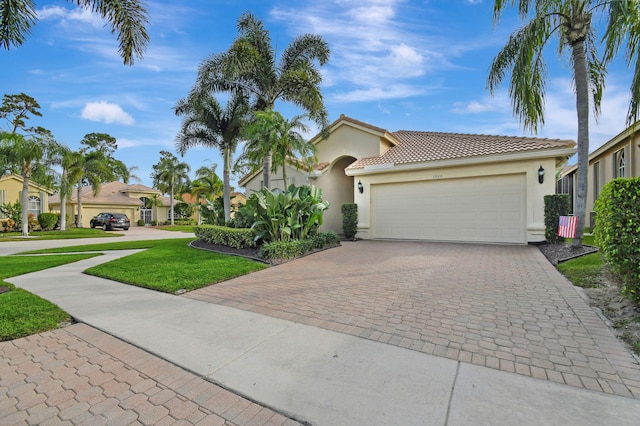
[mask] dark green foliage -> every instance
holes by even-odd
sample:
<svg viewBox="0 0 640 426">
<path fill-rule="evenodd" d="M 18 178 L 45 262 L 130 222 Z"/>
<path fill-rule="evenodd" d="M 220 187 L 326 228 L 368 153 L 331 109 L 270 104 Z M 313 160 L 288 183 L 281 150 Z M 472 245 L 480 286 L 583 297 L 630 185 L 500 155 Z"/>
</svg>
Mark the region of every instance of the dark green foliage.
<svg viewBox="0 0 640 426">
<path fill-rule="evenodd" d="M 58 223 L 59 219 L 59 215 L 54 213 L 42 213 L 38 215 L 37 219 L 40 226 L 43 231 L 48 231 L 54 229 Z"/>
<path fill-rule="evenodd" d="M 548 243 L 560 243 L 566 240 L 562 237 L 558 236 L 559 217 L 569 215 L 570 211 L 570 196 L 567 194 L 544 195 L 545 213 L 545 236 Z"/>
<path fill-rule="evenodd" d="M 324 232 L 319 233 L 312 238 L 315 248 L 320 249 L 332 246 L 340 245 L 340 238 L 336 233 L 332 231 Z"/>
<path fill-rule="evenodd" d="M 277 241 L 263 244 L 259 252 L 260 257 L 267 260 L 272 260 L 280 261 L 293 259 L 304 255 L 316 249 L 322 249 L 339 245 L 340 241 L 339 237 L 333 232 L 323 232 L 316 235 L 310 239 L 304 240 Z"/>
<path fill-rule="evenodd" d="M 145 221 L 143 219 L 139 219 L 137 222 L 137 225 L 140 226 L 145 226 Z"/>
<path fill-rule="evenodd" d="M 599 245 L 605 258 L 612 270 L 620 276 L 623 286 L 623 292 L 635 300 L 640 300 L 640 178 L 619 178 L 611 181 L 604 186 L 600 195 L 595 204 L 596 218 L 594 233 L 596 244 Z"/>
<path fill-rule="evenodd" d="M 346 239 L 354 239 L 357 232 L 358 217 L 357 216 L 357 204 L 353 203 L 342 204 L 343 224 L 343 232 Z"/>
<path fill-rule="evenodd" d="M 211 244 L 215 244 L 227 246 L 235 248 L 242 248 L 255 247 L 256 243 L 255 242 L 253 233 L 251 229 L 233 228 L 211 225 L 202 225 L 195 227 L 194 233 L 198 238 Z"/>
<path fill-rule="evenodd" d="M 276 193 L 266 188 L 253 194 L 248 198 L 245 206 L 241 209 L 243 217 L 253 217 L 253 228 L 256 240 L 262 240 L 266 242 L 297 240 L 306 240 L 317 234 L 319 227 L 322 223 L 324 211 L 329 207 L 329 203 L 322 200 L 322 190 L 313 186 L 300 186 L 290 185 L 286 192 Z"/>
</svg>

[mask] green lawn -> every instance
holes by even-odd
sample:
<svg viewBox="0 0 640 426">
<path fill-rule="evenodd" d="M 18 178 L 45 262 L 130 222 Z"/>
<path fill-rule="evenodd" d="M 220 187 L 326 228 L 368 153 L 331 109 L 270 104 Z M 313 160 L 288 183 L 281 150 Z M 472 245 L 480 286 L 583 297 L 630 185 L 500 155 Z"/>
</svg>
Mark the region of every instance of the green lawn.
<svg viewBox="0 0 640 426">
<path fill-rule="evenodd" d="M 215 253 L 191 248 L 187 245 L 194 238 L 174 239 L 105 243 L 34 251 L 29 253 L 53 253 L 133 249 L 149 248 L 145 251 L 90 268 L 86 273 L 122 282 L 173 294 L 182 289 L 191 290 L 203 287 L 268 267 L 262 263 L 240 257 Z"/>
<path fill-rule="evenodd" d="M 182 232 L 193 233 L 195 230 L 195 226 L 191 225 L 164 225 L 166 226 L 161 226 L 157 229 L 159 229 L 167 231 Z"/>
<path fill-rule="evenodd" d="M 561 263 L 557 265 L 558 270 L 566 276 L 574 285 L 585 288 L 597 287 L 599 282 L 598 279 L 602 273 L 604 266 L 601 255 L 600 253 L 594 253 Z"/>
<path fill-rule="evenodd" d="M 52 231 L 33 231 L 29 233 L 29 238 L 41 240 L 72 239 L 91 238 L 112 237 L 121 236 L 124 234 L 117 234 L 107 233 L 101 230 L 85 228 L 73 228 L 63 231 L 56 230 Z M 21 241 L 25 241 L 25 238 L 21 236 L 21 232 L 13 232 L 9 233 L 0 233 L 0 242 Z"/>
<path fill-rule="evenodd" d="M 266 268 L 264 264 L 240 257 L 227 255 L 195 249 L 188 246 L 186 241 L 182 239 L 170 239 L 156 245 L 145 251 L 90 268 L 85 273 L 122 282 L 169 293 L 175 293 L 180 290 L 193 290 Z"/>
<path fill-rule="evenodd" d="M 2 257 L 0 261 L 2 266 L 0 270 L 0 286 L 10 288 L 11 291 L 0 294 L 0 341 L 10 340 L 50 330 L 58 327 L 61 322 L 69 320 L 71 316 L 56 305 L 25 290 L 17 288 L 3 279 L 53 267 L 93 257 L 100 254 L 77 254 L 73 255 L 22 257 Z"/>
<path fill-rule="evenodd" d="M 194 238 L 183 238 L 181 239 L 146 240 L 142 241 L 127 241 L 107 243 L 103 243 L 89 244 L 74 246 L 45 249 L 29 251 L 26 251 L 20 254 L 40 254 L 63 253 L 83 252 L 92 251 L 128 250 L 133 249 L 145 249 L 163 245 L 169 242 L 174 241 L 182 242 L 185 246 Z"/>
</svg>

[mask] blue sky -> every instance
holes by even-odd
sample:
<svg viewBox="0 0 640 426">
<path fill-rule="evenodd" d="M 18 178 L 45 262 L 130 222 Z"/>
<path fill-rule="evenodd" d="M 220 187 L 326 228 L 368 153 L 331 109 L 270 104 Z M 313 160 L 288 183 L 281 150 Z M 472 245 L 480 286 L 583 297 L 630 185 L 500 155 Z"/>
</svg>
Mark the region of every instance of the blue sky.
<svg viewBox="0 0 640 426">
<path fill-rule="evenodd" d="M 195 80 L 198 65 L 209 55 L 227 50 L 237 33 L 236 22 L 241 13 L 250 11 L 263 21 L 280 52 L 297 35 L 309 32 L 324 36 L 331 48 L 331 60 L 322 68 L 325 103 L 331 122 L 343 114 L 391 131 L 414 130 L 528 136 L 512 113 L 506 85 L 492 98 L 485 86 L 490 62 L 520 23 L 514 14 L 506 14 L 497 27 L 493 25 L 491 0 L 346 0 L 246 1 L 228 0 L 148 1 L 150 43 L 143 59 L 128 67 L 117 54 L 117 41 L 98 16 L 74 7 L 69 1 L 35 1 L 40 19 L 23 47 L 0 51 L 2 94 L 27 93 L 40 103 L 43 116 L 30 121 L 51 130 L 57 140 L 76 150 L 85 133 L 104 132 L 117 138 L 119 148 L 115 156 L 130 167 L 138 166 L 136 173 L 144 184 L 151 186 L 150 173 L 162 150 L 173 151 L 181 120 L 171 111 L 177 100 L 187 95 Z M 546 124 L 537 136 L 576 139 L 575 100 L 568 57 L 558 58 L 553 44 L 547 55 L 549 70 L 546 105 Z M 610 66 L 600 120 L 591 126 L 591 151 L 624 129 L 632 73 L 620 59 Z M 216 163 L 221 176 L 222 159 L 216 150 L 194 147 L 182 159 L 195 169 Z M 282 102 L 275 107 L 289 118 L 302 112 Z"/>
</svg>

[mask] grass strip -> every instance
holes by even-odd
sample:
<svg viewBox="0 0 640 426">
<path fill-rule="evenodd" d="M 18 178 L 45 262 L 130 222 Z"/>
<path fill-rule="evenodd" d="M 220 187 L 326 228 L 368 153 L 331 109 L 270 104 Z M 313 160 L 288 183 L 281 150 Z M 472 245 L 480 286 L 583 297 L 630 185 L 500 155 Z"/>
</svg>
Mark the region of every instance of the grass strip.
<svg viewBox="0 0 640 426">
<path fill-rule="evenodd" d="M 195 238 L 191 237 L 192 238 L 174 239 L 151 240 L 137 241 L 127 241 L 108 243 L 101 243 L 64 247 L 36 250 L 23 252 L 19 254 L 40 254 L 63 253 L 68 253 L 94 251 L 126 250 L 137 249 L 145 249 L 160 246 L 170 241 L 178 241 L 186 245 Z"/>
<path fill-rule="evenodd" d="M 17 288 L 3 279 L 66 264 L 93 257 L 100 254 L 77 254 L 73 255 L 25 257 L 0 257 L 0 287 L 5 287 L 11 290 L 0 294 L 0 341 L 11 340 L 57 328 L 61 322 L 70 320 L 70 315 L 56 305 L 23 289 Z"/>
<path fill-rule="evenodd" d="M 604 266 L 601 255 L 600 253 L 594 253 L 561 263 L 557 265 L 557 269 L 567 277 L 574 285 L 585 288 L 593 288 L 599 286 L 599 278 L 602 273 Z"/>
<path fill-rule="evenodd" d="M 195 226 L 189 225 L 165 225 L 167 226 L 162 226 L 158 228 L 161 230 L 179 232 L 191 233 L 195 232 Z"/>
<path fill-rule="evenodd" d="M 69 239 L 96 238 L 105 238 L 122 236 L 122 234 L 107 233 L 101 230 L 85 228 L 73 228 L 63 231 L 58 230 L 48 231 L 33 231 L 29 233 L 29 238 L 22 237 L 20 232 L 0 233 L 0 242 L 24 241 L 29 239 L 46 240 Z"/>
<path fill-rule="evenodd" d="M 193 290 L 249 273 L 266 268 L 264 264 L 244 258 L 195 249 L 188 246 L 187 242 L 193 239 L 171 239 L 155 245 L 148 250 L 90 268 L 85 273 L 130 284 L 155 290 L 174 294 L 180 290 Z"/>
</svg>

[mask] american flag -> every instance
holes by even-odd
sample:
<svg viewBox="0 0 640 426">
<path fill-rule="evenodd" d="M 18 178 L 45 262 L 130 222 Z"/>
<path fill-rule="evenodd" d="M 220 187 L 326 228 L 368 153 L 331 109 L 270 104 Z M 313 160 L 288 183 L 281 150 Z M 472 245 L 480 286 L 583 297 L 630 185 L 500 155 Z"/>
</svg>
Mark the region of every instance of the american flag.
<svg viewBox="0 0 640 426">
<path fill-rule="evenodd" d="M 560 216 L 559 219 L 558 236 L 566 238 L 576 238 L 576 232 L 578 217 L 576 216 Z"/>
</svg>

